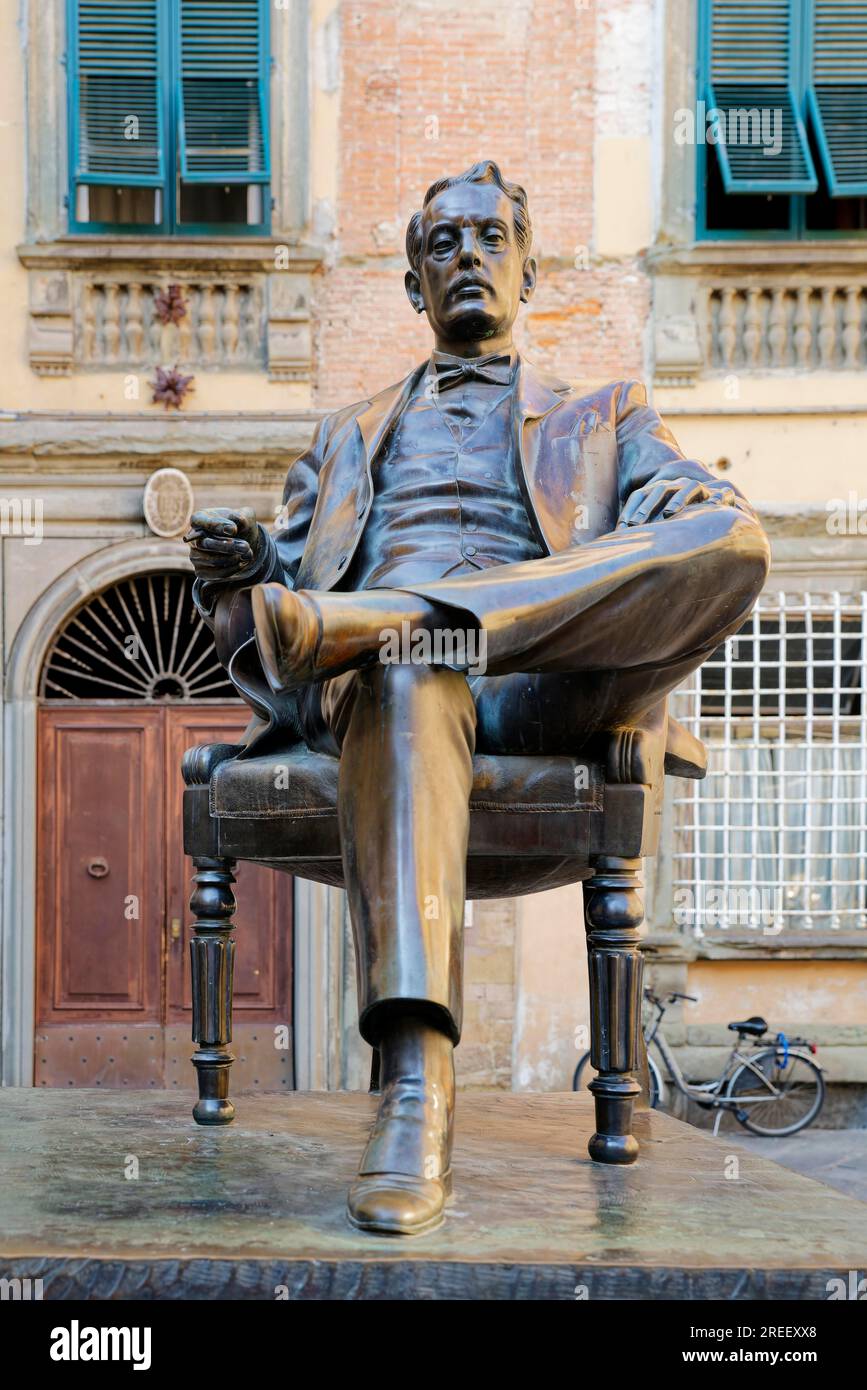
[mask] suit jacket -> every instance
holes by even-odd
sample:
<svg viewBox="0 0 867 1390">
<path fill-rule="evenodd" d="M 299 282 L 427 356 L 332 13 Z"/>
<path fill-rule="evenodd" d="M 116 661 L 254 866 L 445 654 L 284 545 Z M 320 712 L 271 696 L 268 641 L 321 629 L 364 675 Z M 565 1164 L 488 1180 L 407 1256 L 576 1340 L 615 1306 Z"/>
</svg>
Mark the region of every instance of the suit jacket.
<svg viewBox="0 0 867 1390">
<path fill-rule="evenodd" d="M 226 581 L 195 581 L 194 597 L 200 612 L 213 630 L 219 658 L 255 716 L 244 736 L 247 756 L 301 738 L 294 695 L 274 695 L 266 681 L 256 654 L 249 590 L 254 583 L 278 581 L 298 589 L 329 590 L 338 585 L 348 569 L 364 529 L 373 499 L 372 464 L 428 366 L 427 360 L 402 381 L 368 399 L 323 417 L 308 449 L 290 467 L 274 532 L 260 531 L 265 541 L 254 566 Z M 545 553 L 556 553 L 613 531 L 631 493 L 655 480 L 695 478 L 714 490 L 738 491 L 717 479 L 703 464 L 686 458 L 656 411 L 648 403 L 644 386 L 638 381 L 614 382 L 591 394 L 580 397 L 570 385 L 538 369 L 519 356 L 512 405 L 514 452 L 528 513 Z M 750 510 L 738 492 L 738 505 Z"/>
</svg>

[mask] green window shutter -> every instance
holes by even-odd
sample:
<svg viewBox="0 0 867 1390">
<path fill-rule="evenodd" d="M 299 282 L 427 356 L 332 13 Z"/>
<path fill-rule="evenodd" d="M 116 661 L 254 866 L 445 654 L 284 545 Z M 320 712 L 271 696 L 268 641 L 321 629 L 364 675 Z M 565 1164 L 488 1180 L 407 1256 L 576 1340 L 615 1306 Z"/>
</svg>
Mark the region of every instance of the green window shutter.
<svg viewBox="0 0 867 1390">
<path fill-rule="evenodd" d="M 71 0 L 69 15 L 70 37 L 70 121 L 74 178 L 77 183 L 158 186 L 165 183 L 165 144 L 161 74 L 165 44 L 161 0 Z"/>
<path fill-rule="evenodd" d="M 268 123 L 267 4 L 260 0 L 179 0 L 180 80 L 178 97 L 180 170 L 182 179 L 193 184 L 265 183 L 270 181 Z"/>
<path fill-rule="evenodd" d="M 862 0 L 814 0 L 811 76 L 808 103 L 821 159 L 831 197 L 867 196 L 867 4 Z"/>
<path fill-rule="evenodd" d="M 724 113 L 722 124 L 725 138 L 715 145 L 726 193 L 815 193 L 818 184 L 793 83 L 796 57 L 798 0 L 706 0 L 709 12 L 705 94 L 708 106 Z M 771 153 L 771 138 L 780 135 L 778 152 Z"/>
</svg>

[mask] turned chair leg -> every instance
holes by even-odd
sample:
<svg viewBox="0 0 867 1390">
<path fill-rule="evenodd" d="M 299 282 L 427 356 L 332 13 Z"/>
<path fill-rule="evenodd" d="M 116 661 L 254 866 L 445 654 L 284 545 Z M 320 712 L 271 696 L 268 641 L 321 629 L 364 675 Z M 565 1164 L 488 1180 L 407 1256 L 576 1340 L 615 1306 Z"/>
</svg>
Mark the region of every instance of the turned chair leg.
<svg viewBox="0 0 867 1390">
<path fill-rule="evenodd" d="M 583 884 L 589 967 L 591 1028 L 591 1062 L 599 1074 L 588 1086 L 595 1099 L 596 1131 L 589 1143 L 590 1157 L 599 1162 L 618 1164 L 633 1163 L 638 1155 L 638 1143 L 632 1133 L 633 1107 L 641 1089 L 634 1075 L 640 1064 L 642 983 L 643 961 L 639 946 L 644 913 L 641 892 L 641 859 L 601 857 L 594 861 L 592 877 Z"/>
<path fill-rule="evenodd" d="M 229 1124 L 234 1118 L 234 1107 L 228 1098 L 230 1066 L 235 1059 L 230 1050 L 234 952 L 233 915 L 237 904 L 232 890 L 234 859 L 198 857 L 192 861 L 196 870 L 190 908 L 194 918 L 194 935 L 190 942 L 192 982 L 192 1038 L 198 1047 L 191 1060 L 196 1069 L 199 1097 L 192 1114 L 199 1124 Z"/>
</svg>

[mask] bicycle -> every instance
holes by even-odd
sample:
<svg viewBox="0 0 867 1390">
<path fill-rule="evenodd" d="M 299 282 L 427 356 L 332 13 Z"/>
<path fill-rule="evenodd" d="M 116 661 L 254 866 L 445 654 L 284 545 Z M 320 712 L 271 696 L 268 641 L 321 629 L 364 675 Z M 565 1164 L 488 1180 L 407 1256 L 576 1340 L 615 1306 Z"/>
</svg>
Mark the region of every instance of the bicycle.
<svg viewBox="0 0 867 1390">
<path fill-rule="evenodd" d="M 668 1007 L 678 1000 L 697 1002 L 693 996 L 673 992 L 662 999 L 645 989 L 645 998 L 655 1010 L 643 1029 L 648 1055 L 651 1108 L 658 1108 L 665 1099 L 665 1082 L 659 1066 L 649 1050 L 654 1043 L 675 1089 L 705 1109 L 716 1111 L 712 1134 L 717 1135 L 724 1111 L 730 1112 L 751 1133 L 766 1137 L 786 1137 L 802 1130 L 815 1121 L 825 1100 L 825 1084 L 822 1068 L 813 1059 L 818 1048 L 809 1040 L 778 1033 L 772 1042 L 765 1037 L 770 1027 L 761 1016 L 729 1023 L 728 1028 L 737 1033 L 737 1039 L 718 1079 L 701 1083 L 687 1081 L 659 1026 Z M 590 1052 L 580 1058 L 573 1077 L 573 1091 L 581 1090 L 590 1068 Z M 742 1051 L 745 1038 L 752 1038 L 754 1053 Z"/>
</svg>

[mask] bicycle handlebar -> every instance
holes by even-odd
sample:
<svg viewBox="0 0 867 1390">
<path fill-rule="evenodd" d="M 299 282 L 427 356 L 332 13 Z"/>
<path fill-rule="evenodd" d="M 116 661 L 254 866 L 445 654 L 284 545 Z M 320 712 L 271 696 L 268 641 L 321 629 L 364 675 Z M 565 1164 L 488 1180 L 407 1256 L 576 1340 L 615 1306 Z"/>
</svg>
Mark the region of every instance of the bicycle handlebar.
<svg viewBox="0 0 867 1390">
<path fill-rule="evenodd" d="M 644 995 L 647 1000 L 658 1007 L 663 1007 L 680 1000 L 692 1002 L 698 1002 L 697 997 L 677 992 L 671 992 L 663 999 L 657 996 L 649 989 L 644 989 Z"/>
</svg>

